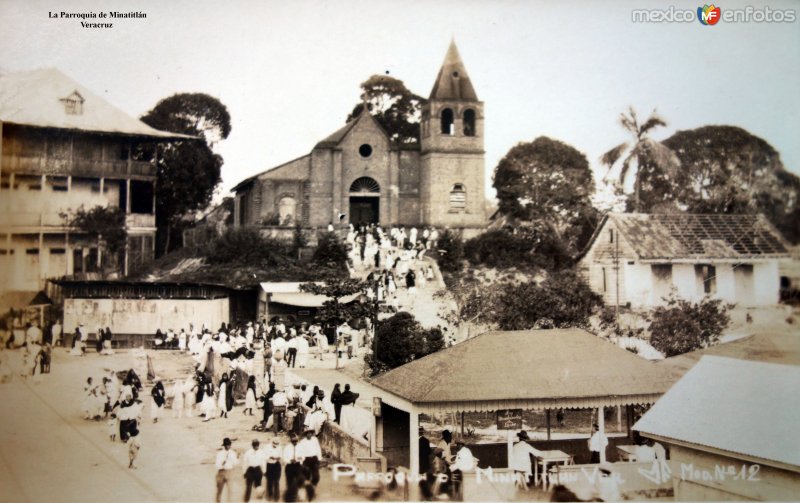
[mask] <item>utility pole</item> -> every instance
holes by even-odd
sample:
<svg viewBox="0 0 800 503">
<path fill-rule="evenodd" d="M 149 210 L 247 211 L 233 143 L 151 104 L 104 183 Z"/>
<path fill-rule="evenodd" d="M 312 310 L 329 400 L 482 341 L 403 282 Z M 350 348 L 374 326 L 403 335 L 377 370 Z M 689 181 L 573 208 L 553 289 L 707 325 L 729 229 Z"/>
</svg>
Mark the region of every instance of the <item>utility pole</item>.
<svg viewBox="0 0 800 503">
<path fill-rule="evenodd" d="M 620 267 L 619 260 L 619 234 L 615 232 L 616 236 L 614 236 L 614 259 L 615 281 L 615 320 L 618 327 L 619 325 L 619 306 L 620 302 L 619 291 L 619 271 Z"/>
</svg>

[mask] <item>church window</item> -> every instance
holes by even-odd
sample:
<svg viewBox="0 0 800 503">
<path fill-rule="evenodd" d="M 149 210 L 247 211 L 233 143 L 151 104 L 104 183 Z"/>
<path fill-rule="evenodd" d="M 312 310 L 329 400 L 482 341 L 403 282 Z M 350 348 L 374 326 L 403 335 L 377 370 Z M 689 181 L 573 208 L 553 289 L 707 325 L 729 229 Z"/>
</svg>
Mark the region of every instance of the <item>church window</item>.
<svg viewBox="0 0 800 503">
<path fill-rule="evenodd" d="M 475 136 L 476 132 L 475 127 L 475 111 L 472 109 L 466 109 L 463 114 L 463 132 L 465 136 Z"/>
<path fill-rule="evenodd" d="M 380 193 L 380 187 L 378 183 L 373 179 L 369 177 L 360 177 L 353 182 L 350 187 L 349 192 L 352 193 Z"/>
<path fill-rule="evenodd" d="M 296 205 L 297 205 L 296 200 L 293 195 L 284 195 L 279 202 L 278 210 L 280 225 L 289 226 L 294 225 L 295 221 Z"/>
<path fill-rule="evenodd" d="M 359 148 L 359 153 L 361 157 L 368 158 L 372 153 L 372 147 L 368 144 L 362 144 Z"/>
<path fill-rule="evenodd" d="M 450 207 L 450 212 L 460 212 L 466 210 L 466 189 L 464 185 L 459 183 L 453 185 L 450 195 L 449 199 Z"/>
<path fill-rule="evenodd" d="M 453 135 L 455 131 L 454 130 L 454 115 L 453 110 L 449 108 L 444 108 L 441 113 L 441 133 L 447 135 Z"/>
</svg>

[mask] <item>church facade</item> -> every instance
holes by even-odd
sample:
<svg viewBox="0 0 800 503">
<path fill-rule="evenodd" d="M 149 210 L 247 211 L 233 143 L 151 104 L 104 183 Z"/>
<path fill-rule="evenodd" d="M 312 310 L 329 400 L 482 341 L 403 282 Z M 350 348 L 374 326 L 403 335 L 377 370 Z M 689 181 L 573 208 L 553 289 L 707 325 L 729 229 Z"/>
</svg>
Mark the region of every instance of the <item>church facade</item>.
<svg viewBox="0 0 800 503">
<path fill-rule="evenodd" d="M 392 225 L 447 227 L 456 228 L 481 228 L 486 224 L 484 178 L 484 105 L 478 98 L 454 42 L 452 41 L 429 98 L 422 111 L 420 141 L 416 144 L 399 144 L 392 142 L 383 128 L 369 113 L 363 113 L 329 136 L 316 144 L 310 153 L 244 180 L 235 187 L 234 226 L 281 226 L 326 227 L 329 223 L 354 225 L 377 223 L 385 227 Z"/>
</svg>

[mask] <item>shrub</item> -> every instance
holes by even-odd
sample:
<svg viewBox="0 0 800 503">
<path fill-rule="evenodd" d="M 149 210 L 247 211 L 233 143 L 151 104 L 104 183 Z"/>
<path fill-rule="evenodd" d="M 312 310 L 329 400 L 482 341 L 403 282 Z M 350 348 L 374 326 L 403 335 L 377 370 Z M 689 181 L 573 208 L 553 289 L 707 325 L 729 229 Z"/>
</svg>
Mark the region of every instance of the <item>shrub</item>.
<svg viewBox="0 0 800 503">
<path fill-rule="evenodd" d="M 283 242 L 274 239 L 263 237 L 257 230 L 247 227 L 242 227 L 228 230 L 209 245 L 208 260 L 210 264 L 223 264 L 266 267 L 273 266 L 285 262 L 289 249 Z"/>
<path fill-rule="evenodd" d="M 548 328 L 552 327 L 557 328 L 580 327 L 586 326 L 593 311 L 603 303 L 601 297 L 592 291 L 580 277 L 572 270 L 563 270 L 552 274 L 540 284 L 533 282 L 505 285 L 500 294 L 495 312 L 495 321 L 501 330 L 525 330 L 533 327 Z"/>
<path fill-rule="evenodd" d="M 491 230 L 467 241 L 464 245 L 464 255 L 470 263 L 477 265 L 482 264 L 490 267 L 507 268 L 533 263 L 532 251 L 534 243 L 528 239 L 503 230 Z"/>
<path fill-rule="evenodd" d="M 460 234 L 447 228 L 441 235 L 438 241 L 438 247 L 437 251 L 439 258 L 438 263 L 441 270 L 447 272 L 457 272 L 461 270 L 464 256 L 464 245 L 463 240 Z"/>
<path fill-rule="evenodd" d="M 311 261 L 315 264 L 337 269 L 342 269 L 346 268 L 348 257 L 348 252 L 347 245 L 342 242 L 334 232 L 326 232 L 319 237 L 318 244 L 313 253 Z"/>
<path fill-rule="evenodd" d="M 733 305 L 723 304 L 721 300 L 706 298 L 697 303 L 692 303 L 686 300 L 671 296 L 667 301 L 667 305 L 658 307 L 653 310 L 650 317 L 651 321 L 649 328 L 651 335 L 651 345 L 668 357 L 674 356 L 706 347 L 718 341 L 720 335 L 730 322 L 728 311 Z"/>
</svg>

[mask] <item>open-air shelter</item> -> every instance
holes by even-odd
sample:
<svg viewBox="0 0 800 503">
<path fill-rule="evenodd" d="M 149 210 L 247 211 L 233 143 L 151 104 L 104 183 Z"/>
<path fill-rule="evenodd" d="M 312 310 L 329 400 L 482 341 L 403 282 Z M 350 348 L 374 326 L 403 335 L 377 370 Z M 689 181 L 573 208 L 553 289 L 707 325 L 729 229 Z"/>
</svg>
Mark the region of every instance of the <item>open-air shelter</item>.
<svg viewBox="0 0 800 503">
<path fill-rule="evenodd" d="M 598 423 L 603 428 L 603 407 L 626 406 L 629 424 L 633 405 L 654 403 L 673 383 L 674 379 L 661 367 L 586 331 L 574 328 L 565 329 L 489 332 L 389 371 L 374 380 L 373 384 L 384 391 L 376 429 L 379 451 L 397 464 L 409 467 L 412 473 L 419 473 L 418 429 L 420 414 L 505 411 L 516 409 L 546 411 L 563 408 L 599 408 Z"/>
</svg>

